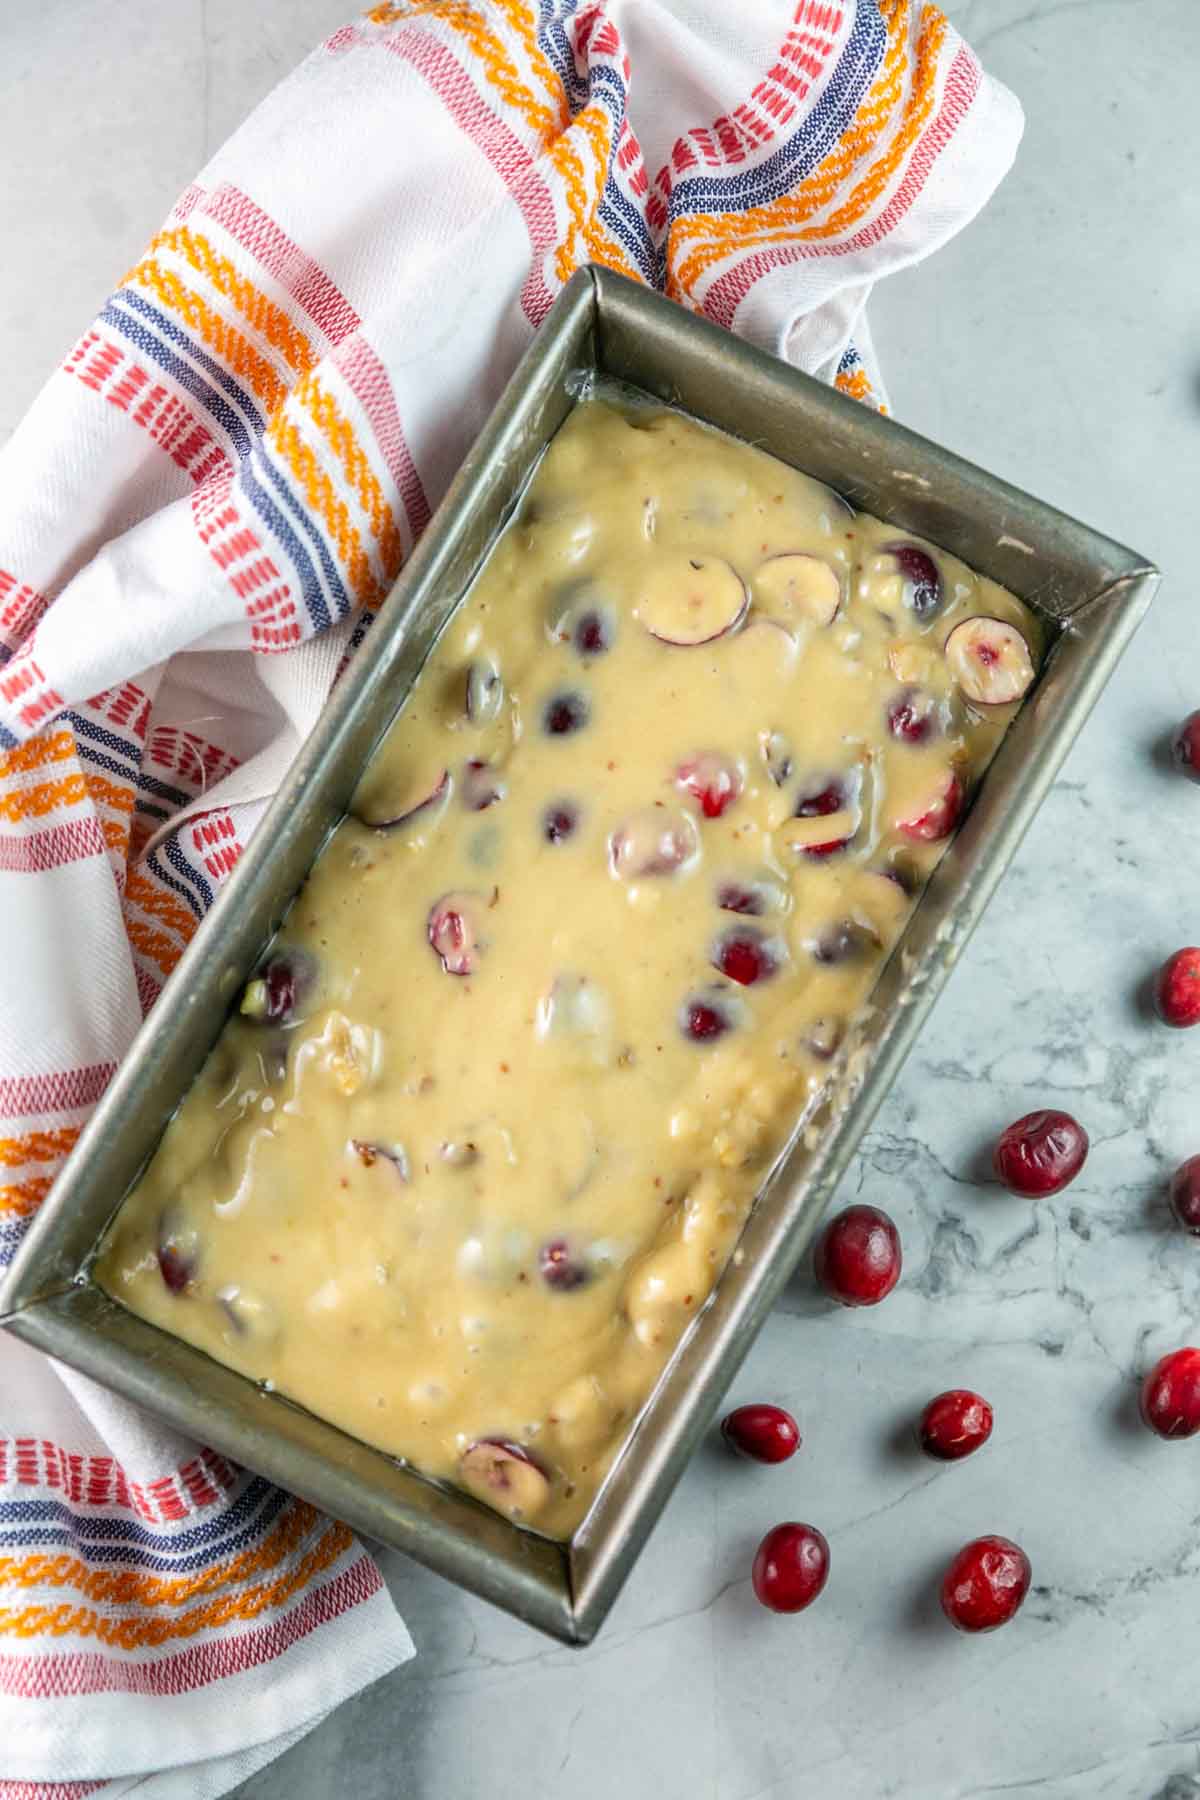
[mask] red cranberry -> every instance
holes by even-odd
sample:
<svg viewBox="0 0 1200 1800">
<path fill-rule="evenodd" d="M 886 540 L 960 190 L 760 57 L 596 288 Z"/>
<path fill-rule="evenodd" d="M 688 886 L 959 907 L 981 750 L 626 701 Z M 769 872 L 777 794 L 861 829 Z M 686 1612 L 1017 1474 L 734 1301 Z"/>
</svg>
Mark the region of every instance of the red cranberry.
<svg viewBox="0 0 1200 1800">
<path fill-rule="evenodd" d="M 732 1028 L 734 1020 L 727 1005 L 718 999 L 701 996 L 694 996 L 685 1002 L 680 1014 L 680 1026 L 685 1036 L 696 1042 L 710 1042 L 719 1038 Z"/>
<path fill-rule="evenodd" d="M 1028 1591 L 1032 1572 L 1028 1557 L 1018 1545 L 1003 1537 L 990 1534 L 966 1544 L 953 1559 L 942 1581 L 941 1602 L 946 1619 L 961 1632 L 978 1633 L 994 1630 L 1008 1622 L 1019 1609 Z"/>
<path fill-rule="evenodd" d="M 935 722 L 933 697 L 914 688 L 906 688 L 891 701 L 887 714 L 888 726 L 893 736 L 913 744 L 923 744 L 932 734 Z"/>
<path fill-rule="evenodd" d="M 894 557 L 905 580 L 904 601 L 918 617 L 927 617 L 938 609 L 942 593 L 940 577 L 934 559 L 925 551 L 913 543 L 894 542 L 883 546 L 883 550 Z"/>
<path fill-rule="evenodd" d="M 729 882 L 723 884 L 718 888 L 716 896 L 717 904 L 721 909 L 744 915 L 761 915 L 765 910 L 765 900 L 761 891 L 750 886 Z"/>
<path fill-rule="evenodd" d="M 543 728 L 547 734 L 557 736 L 570 735 L 587 724 L 589 717 L 589 707 L 586 698 L 575 690 L 553 695 L 547 702 L 543 711 Z"/>
<path fill-rule="evenodd" d="M 171 1292 L 177 1294 L 184 1290 L 192 1278 L 194 1271 L 194 1265 L 190 1258 L 185 1257 L 174 1245 L 164 1244 L 159 1247 L 157 1254 L 162 1279 Z"/>
<path fill-rule="evenodd" d="M 473 973 L 482 947 L 481 923 L 483 910 L 486 905 L 479 896 L 467 891 L 458 891 L 445 894 L 431 907 L 427 921 L 427 935 L 430 945 L 440 959 L 444 970 L 454 976 L 467 976 Z"/>
<path fill-rule="evenodd" d="M 610 621 L 599 611 L 589 610 L 580 614 L 575 623 L 573 634 L 574 646 L 581 655 L 591 656 L 603 653 L 611 647 L 612 637 Z"/>
<path fill-rule="evenodd" d="M 919 842 L 939 842 L 950 835 L 957 826 L 965 805 L 966 791 L 957 773 L 950 769 L 945 776 L 938 795 L 922 813 L 900 822 L 899 829 L 910 838 Z"/>
<path fill-rule="evenodd" d="M 739 1455 L 763 1464 L 775 1464 L 789 1459 L 799 1447 L 800 1436 L 796 1422 L 790 1413 L 775 1405 L 758 1403 L 741 1406 L 730 1412 L 722 1421 L 721 1430 L 725 1442 Z"/>
<path fill-rule="evenodd" d="M 287 1025 L 293 1021 L 313 982 L 314 970 L 312 957 L 296 947 L 273 954 L 246 988 L 240 1007 L 242 1015 L 257 1023 L 275 1025 Z"/>
<path fill-rule="evenodd" d="M 566 1240 L 558 1239 L 544 1244 L 539 1251 L 539 1274 L 548 1287 L 561 1292 L 571 1291 L 585 1285 L 589 1279 L 589 1271 L 585 1264 L 574 1257 Z"/>
<path fill-rule="evenodd" d="M 1141 1390 L 1140 1407 L 1143 1420 L 1149 1428 L 1165 1439 L 1187 1438 L 1200 1431 L 1200 1348 L 1185 1347 L 1165 1355 L 1146 1376 Z"/>
<path fill-rule="evenodd" d="M 1189 715 L 1179 727 L 1172 740 L 1172 751 L 1175 764 L 1194 781 L 1200 782 L 1200 710 Z"/>
<path fill-rule="evenodd" d="M 745 926 L 726 932 L 717 942 L 712 955 L 713 966 L 730 979 L 743 986 L 749 986 L 775 975 L 781 962 L 781 946 L 753 927 Z"/>
<path fill-rule="evenodd" d="M 993 1155 L 993 1168 L 998 1179 L 1013 1193 L 1029 1198 L 1045 1197 L 1062 1191 L 1080 1172 L 1088 1155 L 1089 1141 L 1086 1131 L 1071 1115 L 1052 1109 L 1041 1109 L 1024 1116 L 1006 1128 L 997 1141 Z"/>
<path fill-rule="evenodd" d="M 1190 1233 L 1200 1236 L 1200 1154 L 1187 1160 L 1175 1172 L 1170 1183 L 1170 1204 L 1177 1220 Z"/>
<path fill-rule="evenodd" d="M 1184 947 L 1167 960 L 1159 972 L 1155 982 L 1154 997 L 1158 1016 L 1169 1026 L 1182 1029 L 1200 1024 L 1200 947 Z"/>
<path fill-rule="evenodd" d="M 558 802 L 547 807 L 543 815 L 543 835 L 548 842 L 555 844 L 563 842 L 573 834 L 578 821 L 578 816 L 573 806 L 567 802 Z"/>
<path fill-rule="evenodd" d="M 819 1283 L 831 1297 L 846 1306 L 876 1305 L 894 1289 L 901 1273 L 902 1255 L 900 1238 L 893 1220 L 880 1209 L 862 1204 L 849 1207 L 829 1221 L 818 1240 L 814 1255 L 814 1270 Z"/>
<path fill-rule="evenodd" d="M 801 798 L 796 807 L 794 816 L 798 818 L 821 817 L 836 813 L 847 804 L 847 796 L 844 787 L 840 781 L 832 780 L 822 787 Z"/>
<path fill-rule="evenodd" d="M 195 1277 L 199 1261 L 199 1239 L 194 1228 L 177 1224 L 170 1211 L 159 1222 L 156 1252 L 162 1280 L 172 1294 L 181 1294 Z"/>
<path fill-rule="evenodd" d="M 797 1522 L 787 1522 L 776 1526 L 764 1537 L 755 1555 L 752 1573 L 754 1591 L 761 1604 L 775 1612 L 792 1613 L 804 1610 L 819 1596 L 827 1581 L 829 1569 L 829 1546 L 823 1534 L 813 1526 Z"/>
<path fill-rule="evenodd" d="M 833 965 L 859 960 L 871 951 L 878 948 L 878 941 L 872 932 L 855 920 L 843 920 L 827 928 L 812 946 L 813 957 L 819 963 Z"/>
<path fill-rule="evenodd" d="M 985 1399 L 970 1390 L 954 1389 L 940 1394 L 930 1401 L 921 1415 L 918 1434 L 921 1448 L 930 1457 L 943 1461 L 959 1460 L 981 1447 L 990 1437 L 993 1425 L 993 1409 Z"/>
<path fill-rule="evenodd" d="M 711 819 L 719 818 L 738 798 L 742 790 L 742 774 L 734 761 L 718 752 L 707 751 L 691 756 L 679 765 L 675 773 L 676 784 L 699 802 L 704 817 Z"/>
</svg>

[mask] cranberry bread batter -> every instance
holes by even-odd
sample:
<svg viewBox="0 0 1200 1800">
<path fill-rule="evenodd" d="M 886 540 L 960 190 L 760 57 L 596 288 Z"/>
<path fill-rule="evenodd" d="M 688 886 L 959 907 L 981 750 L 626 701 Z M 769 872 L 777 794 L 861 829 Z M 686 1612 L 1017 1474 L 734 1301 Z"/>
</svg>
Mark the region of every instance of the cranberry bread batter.
<svg viewBox="0 0 1200 1800">
<path fill-rule="evenodd" d="M 668 411 L 625 414 L 595 400 L 579 406 L 550 448 L 515 520 L 442 639 L 282 930 L 104 1245 L 97 1277 L 132 1310 L 429 1474 L 458 1482 L 512 1518 L 558 1536 L 577 1525 L 669 1355 L 715 1283 L 767 1169 L 825 1081 L 849 1017 L 864 999 L 1034 672 L 1034 622 L 1017 600 L 948 556 L 862 514 L 776 460 Z"/>
</svg>

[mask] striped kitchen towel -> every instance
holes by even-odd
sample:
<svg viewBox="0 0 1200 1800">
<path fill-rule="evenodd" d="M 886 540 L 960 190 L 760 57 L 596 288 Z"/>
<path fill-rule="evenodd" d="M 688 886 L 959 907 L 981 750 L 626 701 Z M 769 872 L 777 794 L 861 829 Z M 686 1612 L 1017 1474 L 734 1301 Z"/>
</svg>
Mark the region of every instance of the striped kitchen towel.
<svg viewBox="0 0 1200 1800">
<path fill-rule="evenodd" d="M 349 651 L 370 655 L 369 624 L 509 372 L 572 270 L 594 260 L 651 285 L 867 400 L 882 404 L 863 311 L 874 280 L 927 254 L 971 218 L 1012 162 L 1022 116 L 933 5 L 897 0 L 399 0 L 344 26 L 279 87 L 205 169 L 67 356 L 0 457 L 0 1262 L 9 1260 L 92 1107 L 244 844 Z M 412 1650 L 373 1564 L 346 1530 L 7 1339 L 0 1347 L 0 1796 L 12 1800 L 91 1793 L 215 1796 Z"/>
</svg>

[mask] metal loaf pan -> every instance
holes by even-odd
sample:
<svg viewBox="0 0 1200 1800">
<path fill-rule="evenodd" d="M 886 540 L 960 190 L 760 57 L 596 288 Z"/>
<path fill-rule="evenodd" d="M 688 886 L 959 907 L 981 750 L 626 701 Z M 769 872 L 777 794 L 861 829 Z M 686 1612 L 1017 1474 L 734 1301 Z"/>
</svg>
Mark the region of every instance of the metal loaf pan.
<svg viewBox="0 0 1200 1800">
<path fill-rule="evenodd" d="M 569 282 L 527 353 L 227 885 L 200 927 L 41 1210 L 0 1292 L 0 1315 L 14 1334 L 87 1373 L 193 1435 L 565 1642 L 587 1643 L 605 1617 L 718 1401 L 789 1275 L 995 885 L 1152 597 L 1157 575 L 1143 558 L 673 304 L 603 269 L 583 269 Z M 618 379 L 755 444 L 835 488 L 858 506 L 930 539 L 1019 594 L 1046 621 L 1052 646 L 1042 671 L 880 980 L 851 1056 L 824 1107 L 796 1137 L 766 1183 L 732 1262 L 678 1349 L 587 1518 L 566 1546 L 517 1529 L 463 1495 L 439 1486 L 132 1315 L 101 1292 L 86 1273 L 98 1241 L 215 1040 L 232 1001 L 278 924 L 439 633 L 470 583 L 543 450 L 592 375 Z"/>
</svg>

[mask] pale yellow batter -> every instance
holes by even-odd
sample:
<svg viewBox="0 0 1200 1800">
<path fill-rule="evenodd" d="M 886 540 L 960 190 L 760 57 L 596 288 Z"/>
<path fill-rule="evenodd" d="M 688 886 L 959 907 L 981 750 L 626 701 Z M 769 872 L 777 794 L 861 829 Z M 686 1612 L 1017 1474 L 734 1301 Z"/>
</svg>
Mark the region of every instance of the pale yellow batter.
<svg viewBox="0 0 1200 1800">
<path fill-rule="evenodd" d="M 431 1475 L 459 1481 L 509 1515 L 559 1537 L 577 1525 L 671 1352 L 718 1278 L 765 1172 L 826 1078 L 849 1016 L 867 995 L 959 813 L 1033 675 L 1034 622 L 1014 597 L 761 453 L 667 411 L 622 413 L 594 400 L 578 407 L 549 450 L 519 512 L 439 645 L 274 946 L 109 1235 L 96 1272 L 103 1286 L 138 1313 Z"/>
</svg>

